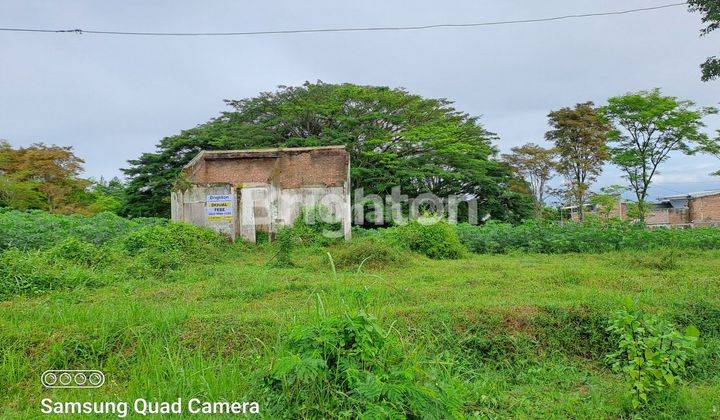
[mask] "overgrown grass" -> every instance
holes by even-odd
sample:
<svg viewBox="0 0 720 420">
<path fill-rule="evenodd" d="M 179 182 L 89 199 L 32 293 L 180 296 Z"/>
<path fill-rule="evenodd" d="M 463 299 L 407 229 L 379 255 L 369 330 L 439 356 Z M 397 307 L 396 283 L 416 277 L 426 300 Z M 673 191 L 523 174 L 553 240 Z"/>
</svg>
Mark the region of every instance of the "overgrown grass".
<svg viewBox="0 0 720 420">
<path fill-rule="evenodd" d="M 209 401 L 259 401 L 264 417 L 407 416 L 440 418 L 481 416 L 495 418 L 515 417 L 624 418 L 635 416 L 628 378 L 606 365 L 605 356 L 617 350 L 617 341 L 606 328 L 627 295 L 637 298 L 638 306 L 654 317 L 674 323 L 679 331 L 696 324 L 703 343 L 679 381 L 647 402 L 641 415 L 654 418 L 714 418 L 720 405 L 720 251 L 699 249 L 592 253 L 483 255 L 467 254 L 458 259 L 432 259 L 420 252 L 405 251 L 385 232 L 372 232 L 350 244 L 338 243 L 329 248 L 295 242 L 290 250 L 292 265 L 276 265 L 277 242 L 255 246 L 218 242 L 217 236 L 184 225 L 141 227 L 100 244 L 70 236 L 38 250 L 8 249 L 0 255 L 0 278 L 4 288 L 21 286 L 3 296 L 0 312 L 0 417 L 30 417 L 39 415 L 39 399 L 94 401 L 147 399 L 166 401 L 196 397 Z M 96 390 L 43 390 L 39 378 L 44 370 L 53 368 L 103 369 L 108 381 Z"/>
<path fill-rule="evenodd" d="M 146 226 L 167 224 L 167 219 L 149 218 L 125 219 L 111 213 L 100 213 L 92 216 L 70 215 L 57 215 L 38 210 L 24 212 L 12 210 L 0 212 L 0 250 L 11 248 L 16 248 L 25 250 L 49 248 L 70 237 L 74 237 L 84 241 L 99 245 L 103 244 Z"/>
<path fill-rule="evenodd" d="M 92 235 L 88 223 L 98 221 L 94 215 L 84 220 L 80 217 L 74 218 L 75 222 L 67 231 L 94 238 L 100 245 L 71 235 L 61 239 L 45 229 L 35 229 L 45 234 L 28 237 L 26 242 L 0 252 L 0 300 L 20 294 L 37 294 L 52 290 L 94 287 L 111 284 L 130 278 L 150 280 L 167 278 L 170 271 L 192 263 L 208 262 L 218 257 L 220 250 L 228 241 L 211 231 L 184 224 L 174 223 L 149 223 L 144 225 L 116 224 L 122 227 L 113 230 L 102 224 L 96 227 L 99 233 Z M 31 212 L 40 218 L 33 222 L 39 225 L 48 220 L 62 224 L 68 221 L 67 216 L 50 215 L 39 212 Z M 103 220 L 114 220 L 114 216 L 105 215 Z M 17 212 L 4 213 L 16 216 Z M 38 242 L 41 235 L 44 242 Z M 12 241 L 21 241 L 19 237 Z"/>
</svg>

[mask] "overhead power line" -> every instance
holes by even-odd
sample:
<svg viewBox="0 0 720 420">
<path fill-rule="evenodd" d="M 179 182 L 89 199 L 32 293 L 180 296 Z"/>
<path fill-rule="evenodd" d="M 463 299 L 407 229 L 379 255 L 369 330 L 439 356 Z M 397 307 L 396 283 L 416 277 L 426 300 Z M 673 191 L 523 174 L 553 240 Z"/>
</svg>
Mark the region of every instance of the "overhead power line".
<svg viewBox="0 0 720 420">
<path fill-rule="evenodd" d="M 648 7 L 616 11 L 576 14 L 543 18 L 465 23 L 451 23 L 409 26 L 350 27 L 303 29 L 271 30 L 234 32 L 144 32 L 99 30 L 71 29 L 14 28 L 0 28 L 0 31 L 9 32 L 57 33 L 139 36 L 243 36 L 285 34 L 320 33 L 347 32 L 396 31 L 422 30 L 444 28 L 458 28 L 479 27 L 535 23 L 594 17 L 613 16 L 652 11 L 687 5 L 685 2 Z"/>
</svg>

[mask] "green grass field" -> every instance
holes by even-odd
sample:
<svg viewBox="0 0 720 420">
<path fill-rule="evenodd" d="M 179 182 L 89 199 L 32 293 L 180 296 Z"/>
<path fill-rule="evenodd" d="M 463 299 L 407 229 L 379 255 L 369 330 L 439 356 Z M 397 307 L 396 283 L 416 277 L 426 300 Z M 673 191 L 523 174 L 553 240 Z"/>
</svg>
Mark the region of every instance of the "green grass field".
<svg viewBox="0 0 720 420">
<path fill-rule="evenodd" d="M 608 418 L 631 417 L 624 377 L 611 371 L 602 359 L 609 350 L 603 333 L 609 317 L 627 295 L 637 299 L 640 307 L 682 326 L 692 323 L 700 328 L 705 346 L 683 382 L 654 401 L 642 411 L 645 417 L 690 418 L 718 418 L 720 404 L 720 251 L 664 251 L 593 254 L 473 256 L 456 260 L 433 260 L 414 255 L 390 267 L 335 270 L 323 248 L 300 248 L 293 253 L 294 268 L 271 268 L 272 245 L 254 245 L 230 244 L 218 262 L 183 266 L 161 280 L 127 280 L 99 288 L 76 288 L 0 301 L 0 418 L 39 416 L 41 399 L 91 401 L 149 399 L 167 401 L 197 397 L 206 401 L 260 401 L 262 414 L 270 418 L 278 415 L 271 401 L 258 394 L 258 387 L 289 330 L 315 322 L 318 317 L 366 310 L 395 338 L 412 365 L 421 367 L 435 381 L 451 385 L 460 405 L 459 416 Z M 95 390 L 43 389 L 40 374 L 50 368 L 102 369 L 108 381 Z M 312 417 L 340 416 L 328 398 L 328 403 L 303 408 L 299 412 Z"/>
</svg>

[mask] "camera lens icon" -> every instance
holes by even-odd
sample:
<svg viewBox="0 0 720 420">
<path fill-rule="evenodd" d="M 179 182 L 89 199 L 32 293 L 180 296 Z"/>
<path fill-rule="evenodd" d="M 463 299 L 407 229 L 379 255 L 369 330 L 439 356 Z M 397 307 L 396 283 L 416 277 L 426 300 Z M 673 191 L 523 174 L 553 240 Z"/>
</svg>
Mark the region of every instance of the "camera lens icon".
<svg viewBox="0 0 720 420">
<path fill-rule="evenodd" d="M 105 376 L 101 371 L 95 370 L 47 370 L 41 376 L 41 383 L 47 388 L 97 388 L 103 385 L 105 381 Z"/>
</svg>

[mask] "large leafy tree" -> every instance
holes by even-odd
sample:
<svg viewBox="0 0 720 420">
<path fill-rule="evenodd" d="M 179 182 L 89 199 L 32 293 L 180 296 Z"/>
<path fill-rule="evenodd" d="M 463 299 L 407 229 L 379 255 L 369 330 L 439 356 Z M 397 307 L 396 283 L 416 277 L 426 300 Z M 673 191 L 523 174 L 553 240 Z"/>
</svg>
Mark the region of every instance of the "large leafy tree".
<svg viewBox="0 0 720 420">
<path fill-rule="evenodd" d="M 649 91 L 642 91 L 611 98 L 601 112 L 615 127 L 610 136 L 612 160 L 625 174 L 637 198 L 638 215 L 640 220 L 644 222 L 647 212 L 647 200 L 648 190 L 661 164 L 667 160 L 673 152 L 691 154 L 701 150 L 710 149 L 714 141 L 701 131 L 704 115 L 718 112 L 713 108 L 697 108 L 693 102 L 680 100 L 674 97 L 662 95 L 659 89 Z"/>
<path fill-rule="evenodd" d="M 708 25 L 701 30 L 701 36 L 705 36 L 709 34 L 720 27 L 720 1 L 716 0 L 689 0 L 688 3 L 690 12 L 698 12 L 703 15 L 702 22 Z M 716 57 L 709 57 L 706 62 L 701 65 L 702 73 L 702 81 L 708 81 L 720 77 L 720 58 Z"/>
<path fill-rule="evenodd" d="M 566 186 L 565 193 L 578 208 L 580 219 L 584 219 L 584 208 L 591 185 L 602 172 L 603 164 L 608 158 L 606 143 L 607 134 L 610 128 L 609 124 L 601 118 L 592 102 L 579 103 L 573 108 L 566 107 L 552 112 L 548 115 L 551 130 L 546 133 L 546 139 L 553 142 L 559 158 L 558 163 L 558 170 L 566 180 Z"/>
<path fill-rule="evenodd" d="M 497 137 L 483 128 L 477 118 L 455 110 L 449 101 L 442 99 L 427 99 L 400 89 L 317 82 L 295 87 L 280 87 L 277 91 L 263 93 L 253 98 L 225 101 L 232 109 L 206 123 L 173 136 L 162 139 L 154 153 L 145 153 L 123 170 L 129 178 L 125 213 L 133 216 L 168 215 L 171 187 L 181 168 L 201 150 L 338 145 L 346 145 L 352 158 L 351 172 L 353 188 L 364 188 L 365 193 L 388 194 L 393 186 L 400 186 L 404 194 L 412 196 L 428 191 L 443 197 L 452 194 L 480 198 L 480 210 L 498 219 L 517 220 L 532 211 L 531 201 L 523 194 L 507 187 L 514 181 L 508 167 L 495 159 L 497 152 L 492 143 Z"/>
<path fill-rule="evenodd" d="M 557 154 L 555 150 L 542 147 L 533 143 L 526 143 L 528 144 L 512 148 L 510 154 L 503 154 L 502 159 L 527 181 L 533 194 L 535 205 L 535 210 L 536 216 L 540 216 L 545 206 L 545 196 L 548 191 L 548 182 L 553 178 L 555 170 L 557 166 L 556 158 Z"/>
<path fill-rule="evenodd" d="M 74 154 L 71 147 L 51 146 L 39 143 L 27 147 L 13 148 L 7 141 L 0 141 L 0 205 L 20 209 L 39 208 L 54 212 L 68 213 L 77 211 L 81 203 L 86 197 L 86 187 L 91 183 L 81 178 L 83 160 Z"/>
</svg>

